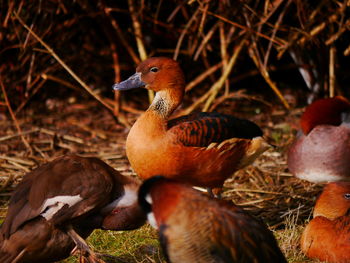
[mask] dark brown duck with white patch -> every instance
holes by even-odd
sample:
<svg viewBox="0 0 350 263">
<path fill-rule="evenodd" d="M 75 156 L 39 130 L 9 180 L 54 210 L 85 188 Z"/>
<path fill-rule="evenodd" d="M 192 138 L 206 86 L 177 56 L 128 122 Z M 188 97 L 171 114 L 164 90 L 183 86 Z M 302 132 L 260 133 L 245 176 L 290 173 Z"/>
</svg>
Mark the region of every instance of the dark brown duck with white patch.
<svg viewBox="0 0 350 263">
<path fill-rule="evenodd" d="M 114 169 L 102 161 L 96 158 L 85 158 L 74 155 L 68 155 L 56 159 L 37 168 L 25 176 L 15 189 L 10 200 L 8 211 L 0 230 L 0 262 L 4 263 L 15 262 L 54 262 L 68 257 L 74 248 L 85 258 L 90 262 L 101 262 L 89 248 L 84 239 L 96 228 L 116 230 L 127 230 L 139 227 L 145 222 L 146 217 L 137 202 L 137 193 L 139 186 L 139 182 L 132 178 L 123 176 Z"/>
</svg>

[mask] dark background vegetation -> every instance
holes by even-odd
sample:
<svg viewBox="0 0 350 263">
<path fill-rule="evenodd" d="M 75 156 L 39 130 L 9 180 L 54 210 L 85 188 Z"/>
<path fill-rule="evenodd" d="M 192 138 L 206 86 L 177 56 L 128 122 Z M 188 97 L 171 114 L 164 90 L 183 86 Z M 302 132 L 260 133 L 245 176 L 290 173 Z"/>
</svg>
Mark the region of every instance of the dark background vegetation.
<svg viewBox="0 0 350 263">
<path fill-rule="evenodd" d="M 176 56 L 183 68 L 188 82 L 194 79 L 211 67 L 221 62 L 225 65 L 219 68 L 201 82 L 197 82 L 187 96 L 186 106 L 210 91 L 210 86 L 218 81 L 227 63 L 242 43 L 242 49 L 237 55 L 237 59 L 227 79 L 227 87 L 219 90 L 214 100 L 225 94 L 227 98 L 232 98 L 234 92 L 243 89 L 250 93 L 260 95 L 269 100 L 277 98 L 271 87 L 275 82 L 276 87 L 293 107 L 297 103 L 305 103 L 308 96 L 313 93 L 310 99 L 328 94 L 329 84 L 329 68 L 334 67 L 336 81 L 332 88 L 336 89 L 337 94 L 347 93 L 350 79 L 349 54 L 349 1 L 262 0 L 258 1 L 232 1 L 228 0 L 216 1 L 205 0 L 201 1 L 149 1 L 145 0 L 103 1 L 89 1 L 85 0 L 69 1 L 10 1 L 2 0 L 0 7 L 0 62 L 1 80 L 7 92 L 13 109 L 18 113 L 26 106 L 38 101 L 44 105 L 48 98 L 66 98 L 73 95 L 79 100 L 92 98 L 23 25 L 25 24 L 34 32 L 86 83 L 93 93 L 99 94 L 111 107 L 115 107 L 120 99 L 114 100 L 111 85 L 116 81 L 124 79 L 135 70 L 135 66 L 146 56 Z M 146 96 L 146 92 L 136 92 L 137 96 L 132 92 L 122 96 L 122 100 L 143 101 L 139 96 Z M 302 67 L 311 77 L 306 83 L 299 71 Z M 335 59 L 331 62 L 328 55 L 334 51 Z M 1 111 L 6 111 L 6 105 L 2 104 Z M 283 105 L 281 97 L 278 104 Z M 142 47 L 147 52 L 142 54 Z M 195 108 L 200 109 L 203 103 Z"/>
</svg>

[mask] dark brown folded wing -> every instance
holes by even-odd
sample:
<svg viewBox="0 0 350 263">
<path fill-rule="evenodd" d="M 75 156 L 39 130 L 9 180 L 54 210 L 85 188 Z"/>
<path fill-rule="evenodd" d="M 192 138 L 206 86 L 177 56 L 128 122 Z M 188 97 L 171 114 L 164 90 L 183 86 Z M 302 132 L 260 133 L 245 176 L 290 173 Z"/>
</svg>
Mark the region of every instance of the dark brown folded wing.
<svg viewBox="0 0 350 263">
<path fill-rule="evenodd" d="M 228 115 L 213 113 L 202 112 L 200 113 L 196 113 L 170 120 L 168 123 L 168 132 L 173 133 L 176 137 L 178 142 L 185 146 L 202 147 L 206 147 L 212 143 L 218 143 L 231 138 L 251 139 L 255 137 L 262 136 L 262 130 L 254 123 L 245 119 L 241 119 Z"/>
</svg>

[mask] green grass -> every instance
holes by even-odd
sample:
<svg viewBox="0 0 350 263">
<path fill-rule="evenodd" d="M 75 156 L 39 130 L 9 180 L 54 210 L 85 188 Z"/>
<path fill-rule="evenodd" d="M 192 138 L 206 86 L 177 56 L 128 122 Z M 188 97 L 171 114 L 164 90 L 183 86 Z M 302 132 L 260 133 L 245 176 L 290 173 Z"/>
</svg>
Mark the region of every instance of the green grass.
<svg viewBox="0 0 350 263">
<path fill-rule="evenodd" d="M 159 245 L 157 233 L 148 223 L 139 229 L 134 231 L 109 231 L 95 230 L 87 240 L 92 249 L 96 252 L 103 254 L 111 255 L 113 257 L 104 256 L 101 258 L 107 262 L 137 263 L 161 263 L 165 262 Z M 299 240 L 303 230 L 304 226 L 296 224 L 297 217 L 293 215 L 285 219 L 285 229 L 274 231 L 274 234 L 282 250 L 289 262 L 294 263 L 302 263 L 321 262 L 306 258 L 301 251 L 299 245 Z M 78 258 L 73 256 L 61 262 L 68 263 L 79 262 Z"/>
<path fill-rule="evenodd" d="M 148 223 L 139 229 L 132 231 L 109 231 L 95 230 L 87 240 L 91 248 L 96 252 L 112 256 L 113 257 L 104 256 L 101 258 L 107 262 L 125 262 L 129 263 L 142 262 L 165 262 L 160 249 L 157 232 Z M 68 263 L 79 262 L 77 256 L 73 256 L 61 262 Z"/>
</svg>

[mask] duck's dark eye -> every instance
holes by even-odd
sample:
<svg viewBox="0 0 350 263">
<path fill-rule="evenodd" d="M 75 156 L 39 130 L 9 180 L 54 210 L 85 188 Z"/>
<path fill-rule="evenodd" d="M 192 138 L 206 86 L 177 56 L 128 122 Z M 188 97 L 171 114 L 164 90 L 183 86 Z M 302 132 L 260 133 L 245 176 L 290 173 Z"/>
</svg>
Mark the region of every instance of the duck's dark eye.
<svg viewBox="0 0 350 263">
<path fill-rule="evenodd" d="M 152 72 L 158 72 L 159 69 L 157 67 L 153 67 L 149 70 Z"/>
<path fill-rule="evenodd" d="M 345 199 L 350 200 L 350 193 L 345 193 L 344 196 Z"/>
</svg>

